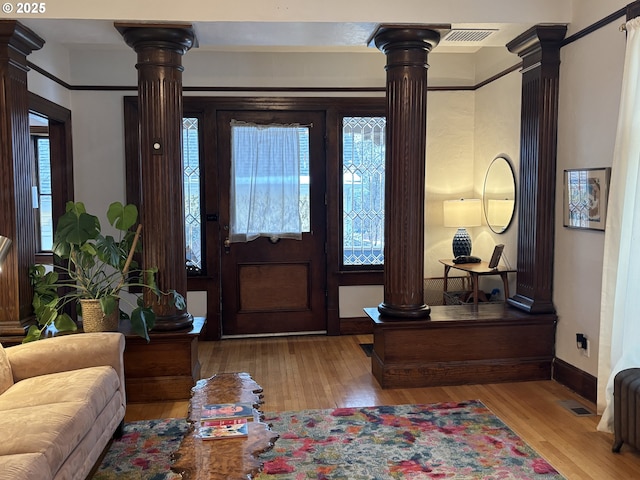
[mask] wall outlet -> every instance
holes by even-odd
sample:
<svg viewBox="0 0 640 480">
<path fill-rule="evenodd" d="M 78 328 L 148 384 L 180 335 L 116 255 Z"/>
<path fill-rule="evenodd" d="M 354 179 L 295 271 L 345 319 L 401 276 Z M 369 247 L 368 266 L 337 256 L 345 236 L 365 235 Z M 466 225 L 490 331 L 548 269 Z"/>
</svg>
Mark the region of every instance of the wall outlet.
<svg viewBox="0 0 640 480">
<path fill-rule="evenodd" d="M 580 352 L 583 356 L 590 357 L 590 342 L 586 335 L 577 332 L 576 337 L 576 345 Z"/>
</svg>

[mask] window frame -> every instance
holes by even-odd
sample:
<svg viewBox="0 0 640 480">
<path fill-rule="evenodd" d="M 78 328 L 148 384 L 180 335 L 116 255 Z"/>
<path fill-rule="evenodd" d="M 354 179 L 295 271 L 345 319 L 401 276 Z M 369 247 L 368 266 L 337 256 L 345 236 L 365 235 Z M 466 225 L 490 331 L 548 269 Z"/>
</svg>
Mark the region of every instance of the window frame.
<svg viewBox="0 0 640 480">
<path fill-rule="evenodd" d="M 50 197 L 52 206 L 53 206 L 53 181 L 51 178 L 50 194 L 42 194 L 42 184 L 40 174 L 40 141 L 46 138 L 49 157 L 49 169 L 51 177 L 52 166 L 50 140 L 48 134 L 48 129 L 38 128 L 30 127 L 30 134 L 33 152 L 34 172 L 33 183 L 37 191 L 37 209 L 34 204 L 34 219 L 36 234 L 36 255 L 52 253 L 50 249 L 44 249 L 42 245 L 42 197 L 46 195 Z"/>
<path fill-rule="evenodd" d="M 29 91 L 28 96 L 28 104 L 29 110 L 48 119 L 48 133 L 50 150 L 53 228 L 55 232 L 57 219 L 64 214 L 67 201 L 74 201 L 74 185 L 72 139 L 71 111 Z M 35 251 L 35 262 L 39 264 L 53 264 L 53 252 Z"/>
<path fill-rule="evenodd" d="M 203 160 L 203 141 L 202 114 L 198 113 L 183 112 L 182 118 L 195 118 L 198 122 L 198 157 L 199 179 L 200 214 L 200 263 L 201 263 L 199 271 L 191 270 L 187 267 L 187 278 L 207 277 L 206 248 L 206 239 L 205 230 L 206 226 L 203 206 L 204 204 L 204 199 Z M 183 168 L 183 182 L 184 180 L 184 166 Z"/>
<path fill-rule="evenodd" d="M 384 271 L 384 262 L 381 264 L 368 264 L 348 265 L 344 264 L 344 179 L 342 170 L 344 163 L 344 153 L 343 148 L 344 146 L 343 131 L 344 118 L 363 117 L 386 117 L 386 114 L 372 114 L 368 113 L 364 115 L 350 114 L 339 114 L 339 123 L 340 127 L 338 131 L 339 142 L 339 165 L 340 175 L 339 179 L 340 187 L 339 205 L 341 218 L 340 229 L 339 257 L 340 267 L 340 271 L 345 272 L 359 272 L 363 271 L 378 272 Z"/>
</svg>

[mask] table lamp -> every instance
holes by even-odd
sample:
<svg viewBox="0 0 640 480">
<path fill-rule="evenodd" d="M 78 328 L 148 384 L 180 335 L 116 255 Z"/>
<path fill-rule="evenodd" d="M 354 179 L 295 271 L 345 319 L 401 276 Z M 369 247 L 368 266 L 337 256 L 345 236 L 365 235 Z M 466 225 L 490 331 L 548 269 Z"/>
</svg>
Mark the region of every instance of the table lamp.
<svg viewBox="0 0 640 480">
<path fill-rule="evenodd" d="M 8 238 L 4 236 L 0 235 L 0 272 L 2 271 L 2 267 L 6 257 L 8 254 L 12 241 Z"/>
<path fill-rule="evenodd" d="M 445 227 L 456 227 L 457 231 L 454 236 L 452 243 L 454 258 L 463 255 L 467 256 L 471 254 L 472 244 L 471 239 L 465 227 L 475 227 L 481 225 L 481 203 L 480 199 L 460 199 L 458 200 L 448 200 L 443 202 L 444 224 Z"/>
</svg>

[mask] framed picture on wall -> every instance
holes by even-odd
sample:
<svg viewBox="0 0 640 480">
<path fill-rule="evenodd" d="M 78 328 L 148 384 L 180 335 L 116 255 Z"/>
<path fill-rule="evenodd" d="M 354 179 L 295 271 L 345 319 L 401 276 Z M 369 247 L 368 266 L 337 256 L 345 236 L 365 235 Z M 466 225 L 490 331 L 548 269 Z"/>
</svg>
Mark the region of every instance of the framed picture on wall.
<svg viewBox="0 0 640 480">
<path fill-rule="evenodd" d="M 611 168 L 574 169 L 564 170 L 564 226 L 571 228 L 605 230 L 610 176 Z"/>
</svg>

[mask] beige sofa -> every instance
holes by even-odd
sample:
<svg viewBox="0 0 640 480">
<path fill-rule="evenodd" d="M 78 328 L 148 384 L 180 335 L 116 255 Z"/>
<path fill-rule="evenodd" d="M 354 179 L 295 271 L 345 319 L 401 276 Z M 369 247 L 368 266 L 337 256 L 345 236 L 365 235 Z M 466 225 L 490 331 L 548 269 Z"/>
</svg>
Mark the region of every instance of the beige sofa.
<svg viewBox="0 0 640 480">
<path fill-rule="evenodd" d="M 0 349 L 0 480 L 85 479 L 125 417 L 125 403 L 123 354 L 125 343 L 124 336 L 119 333 L 83 333 L 52 338 Z"/>
</svg>

